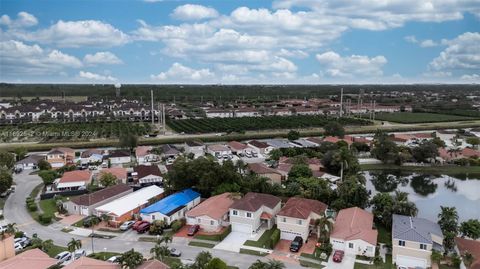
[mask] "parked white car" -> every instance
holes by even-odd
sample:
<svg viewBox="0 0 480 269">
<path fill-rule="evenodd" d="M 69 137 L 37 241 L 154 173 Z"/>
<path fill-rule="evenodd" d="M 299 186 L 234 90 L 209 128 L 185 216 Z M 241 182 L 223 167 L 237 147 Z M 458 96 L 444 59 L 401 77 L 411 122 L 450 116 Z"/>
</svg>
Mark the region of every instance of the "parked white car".
<svg viewBox="0 0 480 269">
<path fill-rule="evenodd" d="M 132 227 L 135 222 L 136 221 L 127 221 L 125 222 L 119 227 L 121 231 L 126 231 Z"/>
<path fill-rule="evenodd" d="M 57 264 L 62 264 L 67 261 L 71 260 L 72 256 L 70 252 L 66 251 L 64 251 L 60 253 L 55 256 L 56 257 L 54 258 L 58 260 Z"/>
<path fill-rule="evenodd" d="M 74 258 L 75 260 L 81 258 L 79 257 L 85 256 L 87 255 L 86 251 L 83 249 L 78 249 L 80 250 L 76 250 L 74 253 Z"/>
<path fill-rule="evenodd" d="M 110 257 L 108 260 L 107 258 L 107 262 L 114 263 L 119 263 L 119 260 L 120 256 L 114 256 Z"/>
<path fill-rule="evenodd" d="M 21 251 L 19 250 L 23 250 L 23 248 L 21 244 L 17 242 L 18 243 L 14 243 L 14 247 L 16 252 Z"/>
</svg>

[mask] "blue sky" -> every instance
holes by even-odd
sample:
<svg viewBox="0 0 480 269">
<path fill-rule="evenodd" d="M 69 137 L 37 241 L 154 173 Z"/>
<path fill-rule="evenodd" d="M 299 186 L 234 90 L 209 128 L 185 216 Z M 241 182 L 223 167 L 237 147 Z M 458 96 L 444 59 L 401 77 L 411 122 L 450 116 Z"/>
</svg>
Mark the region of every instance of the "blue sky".
<svg viewBox="0 0 480 269">
<path fill-rule="evenodd" d="M 338 83 L 480 83 L 480 2 L 476 0 L 363 0 L 359 1 L 337 0 L 217 1 L 102 0 L 39 1 L 2 0 L 0 18 L 0 82 L 128 83 L 188 83 L 199 84 L 222 83 L 226 84 L 287 83 L 312 84 Z"/>
</svg>

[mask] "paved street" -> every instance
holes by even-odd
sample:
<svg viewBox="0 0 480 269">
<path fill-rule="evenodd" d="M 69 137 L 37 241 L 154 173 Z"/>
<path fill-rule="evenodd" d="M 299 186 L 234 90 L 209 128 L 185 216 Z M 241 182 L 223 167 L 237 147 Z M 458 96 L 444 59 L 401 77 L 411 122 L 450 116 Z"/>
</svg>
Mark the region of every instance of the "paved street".
<svg viewBox="0 0 480 269">
<path fill-rule="evenodd" d="M 25 207 L 25 199 L 38 184 L 41 183 L 41 179 L 35 175 L 28 175 L 29 171 L 22 172 L 24 173 L 14 175 L 14 180 L 17 186 L 15 192 L 10 195 L 6 202 L 4 210 L 5 219 L 3 223 L 16 223 L 18 228 L 25 232 L 30 236 L 36 232 L 41 239 L 52 239 L 58 245 L 66 246 L 72 237 L 82 240 L 83 248 L 90 253 L 92 249 L 91 238 L 80 236 L 76 236 L 60 231 L 64 226 L 58 222 L 48 226 L 41 225 L 31 218 Z M 199 252 L 209 250 L 213 256 L 218 257 L 225 261 L 232 266 L 236 266 L 242 269 L 248 268 L 254 261 L 258 259 L 266 261 L 266 258 L 236 253 L 223 250 L 201 248 L 188 246 L 188 239 L 184 238 L 175 238 L 174 242 L 171 243 L 171 247 L 178 249 L 182 252 L 182 259 L 194 259 Z M 97 252 L 101 251 L 124 252 L 133 248 L 149 258 L 150 254 L 149 252 L 154 243 L 147 242 L 138 242 L 134 232 L 128 232 L 111 239 L 94 239 L 94 250 Z M 300 266 L 301 265 L 289 263 L 286 268 L 304 268 Z"/>
</svg>

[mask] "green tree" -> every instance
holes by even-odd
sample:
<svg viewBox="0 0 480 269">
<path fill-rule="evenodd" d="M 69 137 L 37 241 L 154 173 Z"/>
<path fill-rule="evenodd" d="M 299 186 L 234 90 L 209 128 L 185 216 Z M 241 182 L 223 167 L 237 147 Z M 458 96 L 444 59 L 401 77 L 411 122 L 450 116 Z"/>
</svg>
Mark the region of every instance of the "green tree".
<svg viewBox="0 0 480 269">
<path fill-rule="evenodd" d="M 344 128 L 340 123 L 333 121 L 332 121 L 328 123 L 322 128 L 324 128 L 324 132 L 325 136 L 334 136 L 342 138 L 345 136 L 345 132 Z"/>
<path fill-rule="evenodd" d="M 150 252 L 154 257 L 154 258 L 159 260 L 163 262 L 166 258 L 170 256 L 170 251 L 167 245 L 163 245 L 159 242 L 157 242 L 154 247 L 153 246 L 150 250 Z"/>
<path fill-rule="evenodd" d="M 284 264 L 282 262 L 275 260 L 269 260 L 268 262 L 264 262 L 259 260 L 257 260 L 248 268 L 251 269 L 281 269 L 286 268 Z"/>
<path fill-rule="evenodd" d="M 24 147 L 18 147 L 14 149 L 14 152 L 16 156 L 16 159 L 17 161 L 21 160 L 25 158 L 28 152 L 26 148 Z"/>
<path fill-rule="evenodd" d="M 218 258 L 212 258 L 209 263 L 204 267 L 202 268 L 208 269 L 227 269 L 228 267 L 226 263 L 220 259 Z M 201 268 L 203 267 L 199 267 Z"/>
<path fill-rule="evenodd" d="M 0 169 L 0 193 L 3 193 L 9 189 L 10 189 L 13 183 L 13 179 L 11 174 L 8 170 L 4 169 Z"/>
<path fill-rule="evenodd" d="M 299 132 L 294 130 L 290 130 L 287 135 L 288 140 L 292 141 L 296 140 L 300 138 L 300 134 Z"/>
<path fill-rule="evenodd" d="M 416 205 L 412 202 L 408 200 L 408 193 L 396 191 L 392 196 L 388 193 L 379 193 L 374 196 L 371 201 L 372 211 L 376 219 L 388 228 L 391 227 L 393 214 L 396 214 L 410 216 L 416 216 L 418 212 Z"/>
<path fill-rule="evenodd" d="M 119 145 L 121 148 L 128 149 L 129 149 L 131 153 L 135 147 L 137 147 L 138 142 L 138 138 L 135 134 L 131 133 L 126 133 L 122 135 L 121 135 L 119 139 Z"/>
<path fill-rule="evenodd" d="M 73 253 L 74 252 L 82 247 L 82 243 L 81 240 L 80 240 L 73 238 L 68 242 L 67 246 L 68 250 Z"/>
<path fill-rule="evenodd" d="M 466 251 L 462 256 L 462 259 L 466 267 L 466 268 L 470 268 L 470 267 L 473 263 L 475 258 L 474 257 L 470 252 Z"/>
<path fill-rule="evenodd" d="M 53 183 L 59 176 L 57 172 L 53 170 L 42 170 L 37 174 L 42 178 L 44 185 L 49 185 L 53 184 Z"/>
<path fill-rule="evenodd" d="M 295 164 L 297 165 L 293 165 L 289 173 L 288 174 L 289 179 L 306 178 L 308 178 L 312 176 L 312 172 L 308 165 L 304 164 Z"/>
<path fill-rule="evenodd" d="M 49 239 L 44 241 L 43 240 L 41 247 L 42 251 L 47 252 L 54 247 L 54 243 L 53 240 Z"/>
<path fill-rule="evenodd" d="M 431 258 L 432 262 L 434 262 L 438 264 L 439 264 L 443 257 L 443 255 L 439 252 L 435 250 L 432 250 Z"/>
<path fill-rule="evenodd" d="M 0 152 L 0 169 L 11 169 L 14 167 L 15 161 L 14 155 L 12 153 L 2 150 Z"/>
<path fill-rule="evenodd" d="M 438 137 L 434 137 L 431 141 L 432 143 L 436 144 L 438 148 L 445 148 L 446 146 L 446 145 L 445 141 Z"/>
<path fill-rule="evenodd" d="M 467 143 L 471 145 L 472 145 L 473 148 L 478 148 L 478 146 L 480 143 L 480 138 L 476 137 L 468 137 L 466 140 Z"/>
<path fill-rule="evenodd" d="M 205 266 L 207 266 L 212 259 L 212 256 L 210 252 L 206 251 L 202 251 L 196 256 L 195 263 L 196 268 L 205 268 Z"/>
<path fill-rule="evenodd" d="M 107 187 L 112 186 L 117 184 L 118 180 L 116 176 L 111 173 L 102 173 L 101 177 L 100 177 L 99 181 L 102 186 Z"/>
<path fill-rule="evenodd" d="M 317 228 L 317 233 L 319 234 L 319 238 L 320 242 L 325 243 L 327 243 L 329 240 L 330 234 L 333 228 L 333 224 L 332 223 L 331 218 L 324 216 L 323 217 L 315 220 L 315 225 Z"/>
<path fill-rule="evenodd" d="M 51 166 L 49 162 L 43 159 L 38 161 L 38 168 L 41 170 L 47 170 L 51 169 Z"/>
<path fill-rule="evenodd" d="M 337 197 L 332 203 L 332 207 L 337 210 L 352 207 L 356 207 L 365 208 L 368 206 L 369 200 L 370 195 L 363 184 L 351 178 L 348 178 L 342 182 L 338 184 L 340 186 L 336 190 Z"/>
<path fill-rule="evenodd" d="M 383 266 L 383 260 L 381 256 L 380 255 L 376 255 L 373 260 L 373 264 L 374 264 L 376 268 L 382 268 Z"/>
<path fill-rule="evenodd" d="M 470 239 L 477 240 L 480 236 L 480 221 L 477 219 L 470 219 L 461 223 L 459 229 L 462 236 L 472 238 Z"/>
<path fill-rule="evenodd" d="M 419 162 L 427 162 L 432 159 L 435 159 L 439 154 L 437 145 L 431 141 L 426 140 L 422 142 L 418 145 L 418 146 L 412 149 L 412 154 L 415 159 Z"/>
<path fill-rule="evenodd" d="M 454 246 L 454 239 L 456 235 L 457 237 L 458 231 L 458 215 L 457 211 L 455 207 L 447 207 L 441 206 L 441 211 L 438 215 L 438 223 L 442 230 L 444 236 L 443 245 L 446 251 L 452 250 Z"/>
<path fill-rule="evenodd" d="M 272 150 L 271 150 L 269 154 L 269 158 L 272 160 L 278 161 L 283 155 L 281 150 L 279 149 L 274 149 Z"/>
<path fill-rule="evenodd" d="M 119 261 L 123 269 L 124 268 L 133 269 L 137 267 L 143 263 L 143 256 L 141 253 L 137 252 L 132 248 L 132 249 L 124 253 L 120 256 Z"/>
<path fill-rule="evenodd" d="M 379 130 L 376 133 L 374 137 L 373 148 L 371 151 L 372 156 L 378 159 L 384 163 L 393 163 L 398 161 L 398 157 L 399 151 L 398 146 L 391 139 L 387 134 Z"/>
</svg>

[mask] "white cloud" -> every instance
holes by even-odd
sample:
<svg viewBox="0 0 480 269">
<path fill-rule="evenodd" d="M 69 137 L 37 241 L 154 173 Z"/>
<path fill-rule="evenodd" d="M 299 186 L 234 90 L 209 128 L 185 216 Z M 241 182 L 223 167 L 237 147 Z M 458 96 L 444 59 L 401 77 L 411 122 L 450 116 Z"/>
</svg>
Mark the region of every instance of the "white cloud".
<svg viewBox="0 0 480 269">
<path fill-rule="evenodd" d="M 17 14 L 17 18 L 13 20 L 7 15 L 2 15 L 0 18 L 0 25 L 5 25 L 12 28 L 16 28 L 29 27 L 34 26 L 38 24 L 38 22 L 37 18 L 33 15 L 22 11 Z"/>
<path fill-rule="evenodd" d="M 333 51 L 329 51 L 322 54 L 317 54 L 316 58 L 325 68 L 325 72 L 328 76 L 335 77 L 345 77 L 349 78 L 360 77 L 374 77 L 383 75 L 382 67 L 387 63 L 387 59 L 383 56 L 378 56 L 370 58 L 368 56 L 356 55 L 347 56 L 343 57 Z"/>
<path fill-rule="evenodd" d="M 427 39 L 420 42 L 420 47 L 425 48 L 438 46 L 438 43 L 430 39 Z"/>
<path fill-rule="evenodd" d="M 436 71 L 430 71 L 422 74 L 424 77 L 435 78 L 441 78 L 452 77 L 452 72 Z"/>
<path fill-rule="evenodd" d="M 461 80 L 476 82 L 480 82 L 480 75 L 478 74 L 466 74 L 461 76 Z"/>
<path fill-rule="evenodd" d="M 404 38 L 406 42 L 407 40 L 407 42 L 415 44 L 419 42 L 418 41 L 415 36 L 411 35 L 409 36 L 405 36 Z"/>
<path fill-rule="evenodd" d="M 189 4 L 185 4 L 174 9 L 173 13 L 171 15 L 173 18 L 181 20 L 198 20 L 205 19 L 214 18 L 219 16 L 218 12 L 213 8 L 207 7 L 201 5 Z"/>
<path fill-rule="evenodd" d="M 159 73 L 160 74 L 150 76 L 151 79 L 157 81 L 187 82 L 191 81 L 198 82 L 204 82 L 215 77 L 214 73 L 210 71 L 211 70 L 207 68 L 201 69 L 194 69 L 183 65 L 179 63 L 174 63 L 167 71 Z"/>
<path fill-rule="evenodd" d="M 112 82 L 117 80 L 116 78 L 109 75 L 102 75 L 86 71 L 80 71 L 77 76 L 77 77 L 81 79 L 81 80 L 96 81 Z"/>
<path fill-rule="evenodd" d="M 116 55 L 110 52 L 106 51 L 104 52 L 98 52 L 94 54 L 89 54 L 85 55 L 84 60 L 85 63 L 89 65 L 108 64 L 121 64 L 122 62 Z"/>
<path fill-rule="evenodd" d="M 78 68 L 82 67 L 82 63 L 78 58 L 64 53 L 58 50 L 45 50 L 36 44 L 32 45 L 28 45 L 20 41 L 12 40 L 0 41 L 0 51 L 1 73 L 5 75 L 23 75 L 27 74 L 32 75 L 40 75 L 57 73 L 62 71 L 67 68 Z"/>
<path fill-rule="evenodd" d="M 5 33 L 5 35 L 26 41 L 48 44 L 53 44 L 60 47 L 81 47 L 85 46 L 102 47 L 107 47 L 123 45 L 129 41 L 128 35 L 117 29 L 110 24 L 95 20 L 73 21 L 65 21 L 61 20 L 47 28 L 42 29 L 32 32 L 28 32 L 20 30 L 11 29 Z"/>
<path fill-rule="evenodd" d="M 431 61 L 428 67 L 433 70 L 444 70 L 463 69 L 480 70 L 480 33 L 475 33 L 467 32 L 451 40 L 442 41 L 449 46 L 439 54 L 440 55 Z"/>
</svg>

